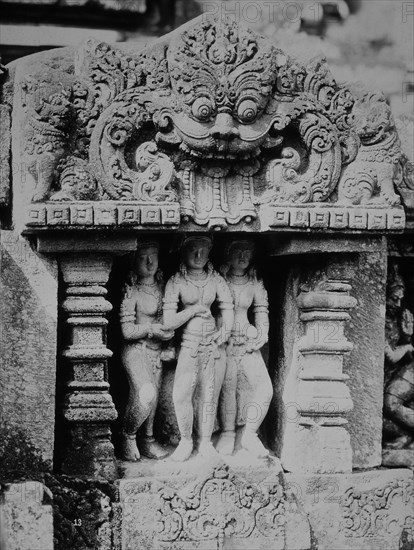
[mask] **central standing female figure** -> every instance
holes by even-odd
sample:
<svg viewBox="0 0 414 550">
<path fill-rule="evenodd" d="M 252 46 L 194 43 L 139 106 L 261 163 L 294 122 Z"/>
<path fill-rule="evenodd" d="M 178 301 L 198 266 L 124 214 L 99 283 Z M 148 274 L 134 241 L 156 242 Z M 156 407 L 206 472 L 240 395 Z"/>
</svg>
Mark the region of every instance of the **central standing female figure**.
<svg viewBox="0 0 414 550">
<path fill-rule="evenodd" d="M 164 302 L 164 329 L 173 330 L 183 326 L 181 348 L 179 353 L 173 388 L 173 399 L 181 440 L 171 459 L 182 462 L 189 458 L 193 450 L 193 438 L 194 407 L 196 412 L 197 431 L 200 439 L 199 454 L 206 456 L 217 454 L 211 442 L 217 410 L 218 400 L 225 373 L 226 363 L 224 344 L 230 335 L 233 324 L 233 300 L 229 289 L 223 278 L 214 269 L 208 258 L 213 243 L 208 236 L 190 236 L 185 239 L 181 247 L 182 259 L 179 272 L 170 279 L 166 286 Z M 212 315 L 211 307 L 216 301 L 219 313 L 216 320 Z"/>
</svg>

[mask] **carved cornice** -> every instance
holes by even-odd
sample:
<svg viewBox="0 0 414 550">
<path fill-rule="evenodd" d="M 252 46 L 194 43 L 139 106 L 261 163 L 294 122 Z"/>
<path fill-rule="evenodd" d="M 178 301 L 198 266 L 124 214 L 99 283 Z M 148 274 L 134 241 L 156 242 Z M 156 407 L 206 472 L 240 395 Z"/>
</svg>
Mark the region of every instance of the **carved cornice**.
<svg viewBox="0 0 414 550">
<path fill-rule="evenodd" d="M 236 23 L 203 16 L 168 35 L 146 50 L 130 54 L 105 44 L 89 40 L 77 50 L 74 64 L 62 80 L 62 68 L 49 62 L 28 71 L 23 78 L 22 154 L 27 158 L 32 190 L 24 189 L 31 202 L 28 226 L 82 225 L 72 211 L 81 202 L 94 213 L 86 218 L 84 226 L 102 226 L 98 212 L 101 201 L 112 204 L 111 228 L 125 223 L 136 227 L 145 226 L 144 209 L 158 210 L 154 224 L 195 230 L 218 229 L 277 230 L 281 228 L 352 230 L 403 230 L 405 222 L 404 211 L 395 187 L 413 187 L 389 107 L 382 95 L 359 91 L 336 83 L 324 59 L 312 59 L 305 67 L 264 38 Z M 124 201 L 135 211 L 126 223 L 120 212 Z M 163 205 L 176 213 L 164 223 Z M 50 212 L 60 210 L 62 223 Z M 45 83 L 39 86 L 39 74 Z"/>
</svg>

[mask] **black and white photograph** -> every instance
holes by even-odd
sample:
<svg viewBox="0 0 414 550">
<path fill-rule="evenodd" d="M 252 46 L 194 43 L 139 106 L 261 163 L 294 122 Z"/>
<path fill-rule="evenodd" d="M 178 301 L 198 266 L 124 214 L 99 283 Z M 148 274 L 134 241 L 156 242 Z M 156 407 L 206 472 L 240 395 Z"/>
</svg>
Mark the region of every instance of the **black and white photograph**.
<svg viewBox="0 0 414 550">
<path fill-rule="evenodd" d="M 0 550 L 414 550 L 414 0 L 0 0 Z"/>
</svg>

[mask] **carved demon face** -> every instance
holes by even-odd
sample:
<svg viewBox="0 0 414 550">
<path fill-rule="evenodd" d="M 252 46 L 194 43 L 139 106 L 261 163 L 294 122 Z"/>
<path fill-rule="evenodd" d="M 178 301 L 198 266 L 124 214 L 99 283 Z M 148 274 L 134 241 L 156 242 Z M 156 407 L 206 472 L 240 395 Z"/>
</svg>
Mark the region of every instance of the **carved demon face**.
<svg viewBox="0 0 414 550">
<path fill-rule="evenodd" d="M 364 145 L 372 145 L 380 142 L 386 138 L 393 126 L 393 122 L 390 109 L 386 102 L 385 98 L 382 94 L 376 93 L 367 93 L 361 99 L 356 102 L 353 110 L 353 114 L 355 122 L 355 128 L 361 140 Z"/>
<path fill-rule="evenodd" d="M 179 36 L 170 46 L 168 54 L 168 62 L 173 92 L 177 105 L 172 117 L 175 129 L 181 141 L 181 149 L 195 156 L 222 158 L 249 158 L 258 154 L 260 146 L 266 138 L 269 128 L 261 116 L 269 99 L 275 79 L 276 50 L 266 42 L 249 31 L 228 22 L 215 23 L 207 21 L 203 22 Z"/>
</svg>

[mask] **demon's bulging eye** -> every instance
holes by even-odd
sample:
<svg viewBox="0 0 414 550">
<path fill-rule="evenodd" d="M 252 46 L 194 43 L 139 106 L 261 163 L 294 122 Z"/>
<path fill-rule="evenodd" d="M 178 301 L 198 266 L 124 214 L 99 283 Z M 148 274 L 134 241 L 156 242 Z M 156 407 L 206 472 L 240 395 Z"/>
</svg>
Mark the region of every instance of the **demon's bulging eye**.
<svg viewBox="0 0 414 550">
<path fill-rule="evenodd" d="M 237 108 L 237 116 L 241 122 L 245 122 L 248 123 L 253 121 L 257 117 L 258 111 L 257 104 L 251 99 L 243 99 L 239 104 Z"/>
<path fill-rule="evenodd" d="M 209 99 L 205 97 L 198 97 L 192 105 L 192 113 L 194 117 L 202 121 L 206 121 L 211 118 L 214 111 L 213 105 Z"/>
</svg>

